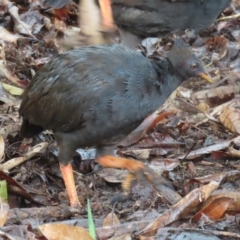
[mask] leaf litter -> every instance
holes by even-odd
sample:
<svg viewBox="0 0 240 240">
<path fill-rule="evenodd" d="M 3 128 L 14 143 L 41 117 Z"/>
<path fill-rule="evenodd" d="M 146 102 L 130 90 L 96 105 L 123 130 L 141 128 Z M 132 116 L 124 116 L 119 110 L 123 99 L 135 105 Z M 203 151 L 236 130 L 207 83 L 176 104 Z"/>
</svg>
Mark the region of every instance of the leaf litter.
<svg viewBox="0 0 240 240">
<path fill-rule="evenodd" d="M 228 8 L 219 18 L 213 26 L 200 35 L 194 36 L 189 30 L 180 34 L 191 46 L 196 55 L 202 59 L 214 81 L 212 86 L 203 82 L 186 82 L 175 91 L 159 110 L 150 116 L 115 149 L 117 155 L 140 159 L 158 172 L 162 174 L 174 184 L 175 190 L 161 189 L 154 189 L 149 186 L 141 186 L 134 181 L 131 186 L 131 194 L 123 200 L 122 196 L 121 183 L 126 174 L 124 170 L 100 169 L 94 161 L 95 149 L 79 149 L 74 158 L 74 170 L 80 202 L 86 207 L 87 199 L 91 199 L 91 208 L 95 222 L 98 239 L 155 239 L 167 239 L 166 236 L 208 239 L 240 239 L 240 231 L 237 223 L 240 219 L 239 195 L 240 185 L 239 169 L 240 164 L 239 123 L 240 41 L 239 16 L 240 6 L 239 1 L 233 1 L 233 8 Z M 106 40 L 100 35 L 91 38 L 97 31 L 99 24 L 93 24 L 99 20 L 99 10 L 94 8 L 91 1 L 83 3 L 81 10 L 85 8 L 97 13 L 89 20 L 89 14 L 78 15 L 79 9 L 77 4 L 73 2 L 61 9 L 56 10 L 46 9 L 43 0 L 21 1 L 16 5 L 7 0 L 3 0 L 3 4 L 0 8 L 0 77 L 1 81 L 0 94 L 0 137 L 0 148 L 1 164 L 0 179 L 7 180 L 10 197 L 8 203 L 10 209 L 5 224 L 1 229 L 0 234 L 5 239 L 67 239 L 91 239 L 87 231 L 87 213 L 84 208 L 79 216 L 74 214 L 68 207 L 67 196 L 56 159 L 57 151 L 53 135 L 50 131 L 45 131 L 37 137 L 26 142 L 19 141 L 20 120 L 17 113 L 20 102 L 19 96 L 38 70 L 53 57 L 62 52 L 89 43 L 98 44 Z M 172 35 L 162 39 L 150 38 L 143 40 L 141 49 L 145 55 L 150 57 L 156 54 L 165 54 L 172 42 Z M 111 39 L 119 41 L 117 32 Z M 89 22 L 93 25 L 89 29 L 85 25 Z"/>
</svg>

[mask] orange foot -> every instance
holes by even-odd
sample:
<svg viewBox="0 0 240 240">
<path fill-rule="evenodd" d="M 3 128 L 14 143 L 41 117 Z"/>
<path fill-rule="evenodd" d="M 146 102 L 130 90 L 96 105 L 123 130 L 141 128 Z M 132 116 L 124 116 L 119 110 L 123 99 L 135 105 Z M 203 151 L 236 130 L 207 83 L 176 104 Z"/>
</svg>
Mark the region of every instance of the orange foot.
<svg viewBox="0 0 240 240">
<path fill-rule="evenodd" d="M 131 160 L 129 159 L 116 157 L 108 155 L 104 155 L 106 156 L 98 157 L 98 159 L 97 159 L 99 163 L 100 164 L 104 167 L 115 168 L 120 168 L 127 169 L 130 173 L 127 177 L 123 182 L 122 184 L 123 190 L 127 191 L 128 192 L 130 188 L 130 184 L 135 177 L 141 184 L 150 183 L 157 187 L 157 186 L 162 185 L 164 185 L 170 188 L 172 188 L 172 187 L 171 183 L 166 180 L 162 177 L 160 176 L 154 171 L 141 162 L 136 160 Z"/>
<path fill-rule="evenodd" d="M 106 31 L 106 32 L 115 30 L 114 20 L 113 20 L 111 4 L 111 0 L 99 0 L 100 9 L 102 18 L 102 31 Z"/>
<path fill-rule="evenodd" d="M 65 166 L 61 164 L 60 163 L 60 168 L 64 181 L 66 187 L 70 202 L 70 206 L 74 208 L 77 208 L 82 207 L 80 203 L 78 198 L 75 184 L 73 174 L 72 166 L 73 165 L 69 164 Z"/>
</svg>

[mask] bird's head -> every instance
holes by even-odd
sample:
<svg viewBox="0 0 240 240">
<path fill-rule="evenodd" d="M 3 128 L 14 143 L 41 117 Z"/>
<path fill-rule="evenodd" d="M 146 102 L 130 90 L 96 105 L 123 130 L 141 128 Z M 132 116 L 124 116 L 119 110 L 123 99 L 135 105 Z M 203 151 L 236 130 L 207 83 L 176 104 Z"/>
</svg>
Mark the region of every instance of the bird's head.
<svg viewBox="0 0 240 240">
<path fill-rule="evenodd" d="M 195 76 L 199 76 L 203 79 L 211 83 L 212 83 L 212 79 L 211 78 L 200 59 L 197 58 L 189 47 L 181 38 L 177 38 L 174 43 L 172 49 L 168 52 L 167 56 L 174 68 L 183 79 L 184 80 Z"/>
</svg>

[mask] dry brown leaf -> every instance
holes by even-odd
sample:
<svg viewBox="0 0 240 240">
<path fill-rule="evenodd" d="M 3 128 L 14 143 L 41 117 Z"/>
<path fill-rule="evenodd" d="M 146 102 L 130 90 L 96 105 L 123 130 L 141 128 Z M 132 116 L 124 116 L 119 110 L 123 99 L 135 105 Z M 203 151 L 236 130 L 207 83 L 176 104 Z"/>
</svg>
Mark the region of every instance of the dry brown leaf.
<svg viewBox="0 0 240 240">
<path fill-rule="evenodd" d="M 3 164 L 0 165 L 0 168 L 4 171 L 8 171 L 22 163 L 36 155 L 44 152 L 48 145 L 48 143 L 47 142 L 43 142 L 41 143 L 36 145 L 28 151 L 25 155 L 26 156 L 14 158 L 9 160 Z"/>
<path fill-rule="evenodd" d="M 137 158 L 138 159 L 148 159 L 150 155 L 152 149 L 151 148 L 148 148 L 144 149 L 128 149 L 125 151 L 121 151 L 122 153 L 127 155 L 129 156 L 133 156 Z"/>
<path fill-rule="evenodd" d="M 12 5 L 8 10 L 14 21 L 14 27 L 15 29 L 18 33 L 28 35 L 34 37 L 32 38 L 36 38 L 32 35 L 32 26 L 29 25 L 20 20 L 20 17 L 18 12 L 19 8 L 14 5 Z"/>
<path fill-rule="evenodd" d="M 61 20 L 67 20 L 68 18 L 68 10 L 64 5 L 64 7 L 56 9 L 54 9 L 55 17 Z"/>
<path fill-rule="evenodd" d="M 158 229 L 167 225 L 180 218 L 184 216 L 190 212 L 196 207 L 203 202 L 206 201 L 213 191 L 217 189 L 220 183 L 220 182 L 215 181 L 211 181 L 210 183 L 203 186 L 199 188 L 195 189 L 183 198 L 176 204 L 171 207 L 170 209 L 162 214 L 155 220 L 151 223 L 144 229 L 137 233 L 137 235 L 150 236 L 151 236 L 155 235 Z"/>
<path fill-rule="evenodd" d="M 219 220 L 228 208 L 231 203 L 232 201 L 233 203 L 233 199 L 229 197 L 222 197 L 214 200 L 207 206 L 203 208 L 198 212 L 195 215 L 192 219 L 193 222 L 197 222 L 200 221 L 203 215 L 208 217 L 211 221 L 215 221 Z"/>
<path fill-rule="evenodd" d="M 2 135 L 0 133 L 0 162 L 1 162 L 4 155 L 5 145 L 5 143 Z"/>
<path fill-rule="evenodd" d="M 103 169 L 97 172 L 97 174 L 105 180 L 105 181 L 113 183 L 122 183 L 123 180 L 127 177 L 128 173 L 128 171 L 127 170 L 123 170 L 110 168 L 106 168 L 104 169 Z"/>
<path fill-rule="evenodd" d="M 240 91 L 240 84 L 237 84 L 233 86 L 231 85 L 222 86 L 215 88 L 199 91 L 191 95 L 191 100 L 193 100 L 195 104 L 201 104 L 201 103 L 209 105 L 211 108 L 217 106 L 226 102 L 234 98 L 236 94 L 238 94 Z"/>
<path fill-rule="evenodd" d="M 46 224 L 39 226 L 39 228 L 43 235 L 49 240 L 93 240 L 93 238 L 89 235 L 88 231 L 81 227 L 75 226 L 71 226 L 66 224 L 62 224 L 58 223 L 60 224 Z"/>
<path fill-rule="evenodd" d="M 170 158 L 155 158 L 151 159 L 151 164 L 149 164 L 149 168 L 150 167 L 154 170 L 161 169 L 161 173 L 163 171 L 169 171 L 169 172 L 176 168 L 180 163 L 178 159 Z M 158 171 L 159 173 L 159 170 Z"/>
<path fill-rule="evenodd" d="M 162 197 L 168 202 L 172 205 L 178 203 L 182 198 L 176 191 L 170 188 L 165 186 L 162 184 L 161 184 L 157 186 L 152 187 L 159 193 L 159 195 Z"/>
<path fill-rule="evenodd" d="M 110 240 L 132 240 L 131 234 L 124 234 L 120 236 L 115 236 L 111 238 L 107 239 Z"/>
<path fill-rule="evenodd" d="M 229 156 L 226 152 L 222 151 L 213 151 L 211 155 L 214 160 L 227 160 L 228 156 Z"/>
<path fill-rule="evenodd" d="M 149 237 L 141 236 L 140 235 L 139 240 L 155 240 L 157 238 L 153 237 Z"/>
<path fill-rule="evenodd" d="M 5 138 L 9 135 L 16 136 L 17 133 L 18 135 L 19 131 L 19 124 L 13 123 L 9 123 L 7 126 L 0 128 L 0 135 L 4 136 L 2 137 Z"/>
<path fill-rule="evenodd" d="M 0 77 L 5 77 L 7 78 L 18 85 L 19 84 L 21 84 L 22 87 L 22 85 L 19 79 L 18 79 L 9 72 L 6 66 L 5 56 L 5 52 L 4 50 L 5 46 L 4 42 L 0 41 Z M 0 101 L 3 101 L 1 102 L 12 104 L 12 105 L 18 101 L 17 98 L 15 98 L 8 93 L 4 87 L 5 83 L 1 83 L 0 86 Z M 13 86 L 9 85 L 6 85 L 12 88 L 13 88 Z"/>
<path fill-rule="evenodd" d="M 227 209 L 227 211 L 240 211 L 240 194 L 239 192 L 235 192 L 224 190 L 217 190 L 215 194 L 214 192 L 204 204 L 203 208 L 205 208 L 207 206 L 216 199 L 223 198 L 230 198 L 234 201 L 231 201 Z"/>
<path fill-rule="evenodd" d="M 212 174 L 206 175 L 202 177 L 194 178 L 191 179 L 186 182 L 184 186 L 185 192 L 189 192 L 189 190 L 190 186 L 194 183 L 203 184 L 209 183 L 211 181 L 215 181 L 220 182 L 224 180 L 226 181 L 227 179 L 229 180 L 238 179 L 240 175 L 240 171 L 236 170 L 232 170 L 234 171 L 223 172 Z"/>
<path fill-rule="evenodd" d="M 196 175 L 197 174 L 196 169 L 193 163 L 194 162 L 190 162 L 186 165 L 188 165 L 188 170 L 189 168 L 190 173 Z"/>
<path fill-rule="evenodd" d="M 204 103 L 201 103 L 197 105 L 198 110 L 203 113 L 204 113 L 210 108 L 208 104 Z"/>
<path fill-rule="evenodd" d="M 113 211 L 107 215 L 103 221 L 103 227 L 118 225 L 120 224 L 120 222 L 118 218 L 114 212 Z"/>
<path fill-rule="evenodd" d="M 16 43 L 16 41 L 20 38 L 22 37 L 20 36 L 19 35 L 10 33 L 8 30 L 1 26 L 0 27 L 0 32 L 1 40 L 9 42 Z"/>
<path fill-rule="evenodd" d="M 7 69 L 6 61 L 4 60 L 0 60 L 0 76 L 5 77 L 10 81 L 16 85 L 22 88 L 26 88 L 26 85 L 22 83 L 22 81 L 13 74 Z"/>
<path fill-rule="evenodd" d="M 237 132 L 239 135 L 240 131 L 240 110 L 235 108 L 227 107 L 225 107 L 227 106 L 223 107 L 223 110 L 220 116 L 220 122 L 228 129 L 233 132 Z"/>
<path fill-rule="evenodd" d="M 238 147 L 240 143 L 240 139 L 236 139 L 235 141 L 230 142 L 229 146 L 228 147 L 227 152 L 228 156 L 234 157 L 236 158 L 240 158 L 240 152 Z"/>
<path fill-rule="evenodd" d="M 122 141 L 121 142 L 119 145 L 124 146 L 129 146 L 137 142 L 142 138 L 150 131 L 160 122 L 169 115 L 176 113 L 176 111 L 172 111 L 166 112 L 159 114 L 158 111 L 156 111 L 145 119 L 144 120 L 139 126 Z"/>
<path fill-rule="evenodd" d="M 217 53 L 218 53 L 218 55 L 217 60 L 221 59 L 226 55 L 227 51 L 228 39 L 225 38 L 221 36 L 213 36 L 215 37 L 211 37 L 207 40 L 206 47 L 208 51 L 213 51 Z"/>
<path fill-rule="evenodd" d="M 3 227 L 7 219 L 10 208 L 8 204 L 1 201 L 0 202 L 0 210 L 1 208 L 0 213 L 0 227 Z"/>
<path fill-rule="evenodd" d="M 237 137 L 231 140 L 227 140 L 220 143 L 215 144 L 210 146 L 205 147 L 195 150 L 191 151 L 186 158 L 186 154 L 180 156 L 179 159 L 193 159 L 198 157 L 204 154 L 208 154 L 212 152 L 213 151 L 218 151 L 227 148 L 231 142 L 237 141 L 240 137 Z"/>
</svg>

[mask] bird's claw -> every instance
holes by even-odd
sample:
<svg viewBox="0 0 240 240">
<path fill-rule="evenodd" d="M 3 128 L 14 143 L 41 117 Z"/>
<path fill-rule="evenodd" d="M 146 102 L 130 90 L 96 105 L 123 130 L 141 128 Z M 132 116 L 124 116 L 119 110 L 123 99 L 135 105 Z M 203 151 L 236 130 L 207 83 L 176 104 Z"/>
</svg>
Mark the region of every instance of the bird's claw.
<svg viewBox="0 0 240 240">
<path fill-rule="evenodd" d="M 173 185 L 170 182 L 160 175 L 158 175 L 155 171 L 148 167 L 144 165 L 144 168 L 140 168 L 136 170 L 132 171 L 130 171 L 130 173 L 127 177 L 123 183 L 123 189 L 128 192 L 130 188 L 131 181 L 135 178 L 139 183 L 143 185 L 150 184 L 156 187 L 160 186 L 158 185 L 163 185 L 169 188 L 174 189 Z"/>
</svg>

